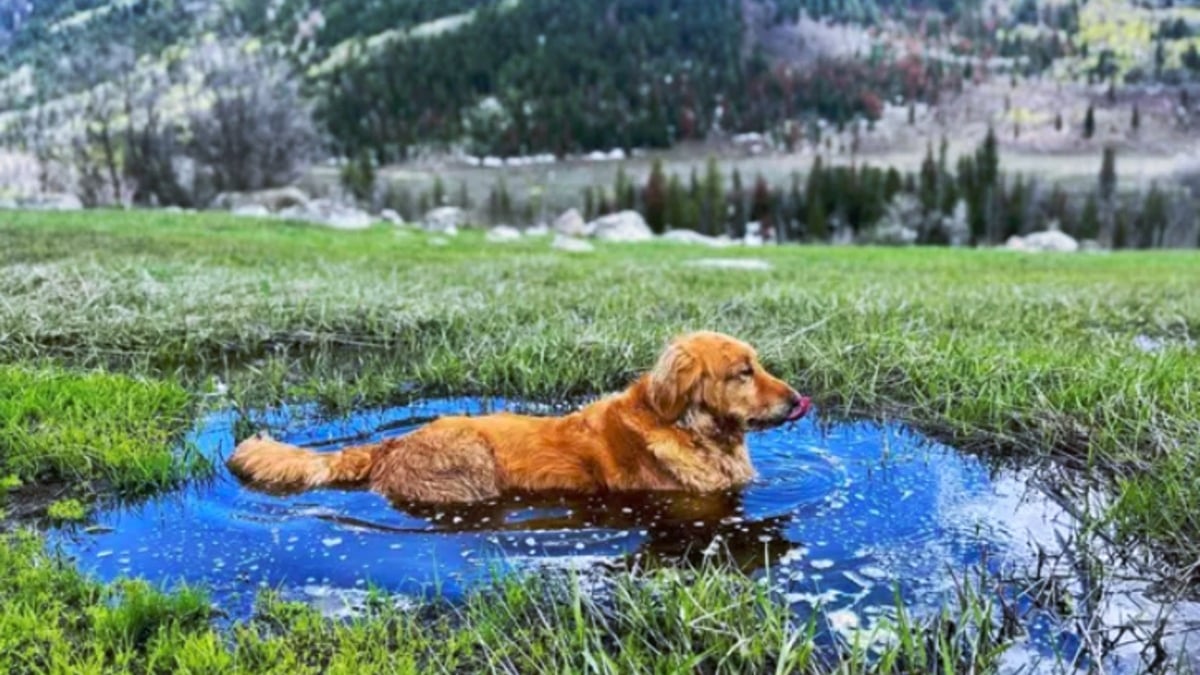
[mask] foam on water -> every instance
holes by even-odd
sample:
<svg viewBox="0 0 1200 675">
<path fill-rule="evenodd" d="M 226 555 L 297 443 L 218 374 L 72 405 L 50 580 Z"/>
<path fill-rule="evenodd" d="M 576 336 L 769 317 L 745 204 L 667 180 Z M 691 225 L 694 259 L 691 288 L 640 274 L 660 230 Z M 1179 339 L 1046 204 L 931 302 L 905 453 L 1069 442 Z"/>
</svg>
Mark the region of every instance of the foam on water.
<svg viewBox="0 0 1200 675">
<path fill-rule="evenodd" d="M 667 559 L 727 554 L 748 570 L 763 571 L 764 559 L 771 558 L 770 582 L 801 615 L 819 604 L 829 613 L 831 628 L 845 632 L 866 630 L 895 608 L 895 590 L 916 609 L 940 607 L 961 572 L 986 560 L 990 566 L 1029 558 L 1033 541 L 1051 540 L 1064 515 L 1043 498 L 1029 498 L 1023 481 L 1014 476 L 991 477 L 985 465 L 901 427 L 859 423 L 820 428 L 811 419 L 749 436 L 749 447 L 760 477 L 740 492 L 707 496 L 620 494 L 589 498 L 514 497 L 478 505 L 399 510 L 374 493 L 326 490 L 280 497 L 247 489 L 221 469 L 215 481 L 139 505 L 102 512 L 88 531 L 57 531 L 50 540 L 101 580 L 133 575 L 164 584 L 183 582 L 206 585 L 219 605 L 234 616 L 247 616 L 257 590 L 268 586 L 341 614 L 328 598 L 356 598 L 369 586 L 415 597 L 435 591 L 453 597 L 491 577 L 498 565 L 520 568 L 547 566 L 589 567 L 653 556 Z M 321 449 L 398 435 L 435 416 L 523 408 L 504 400 L 445 399 L 328 421 L 313 420 L 309 409 L 276 410 L 265 419 L 281 440 Z M 219 461 L 233 449 L 233 412 L 210 415 L 191 435 L 189 442 Z"/>
</svg>

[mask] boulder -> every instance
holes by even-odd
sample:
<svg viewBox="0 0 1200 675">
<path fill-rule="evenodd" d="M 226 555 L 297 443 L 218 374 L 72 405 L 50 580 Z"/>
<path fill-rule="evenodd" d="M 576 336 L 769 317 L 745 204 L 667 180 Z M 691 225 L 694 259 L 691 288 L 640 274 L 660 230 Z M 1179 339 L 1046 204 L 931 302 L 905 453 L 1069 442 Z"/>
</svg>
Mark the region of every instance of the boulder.
<svg viewBox="0 0 1200 675">
<path fill-rule="evenodd" d="M 297 187 L 289 186 L 287 187 L 245 192 L 222 192 L 213 200 L 212 207 L 232 211 L 237 211 L 246 207 L 259 206 L 271 213 L 277 213 L 285 209 L 307 206 L 310 201 L 309 196 Z"/>
<path fill-rule="evenodd" d="M 401 226 L 405 224 L 403 217 L 396 211 L 392 209 L 383 209 L 380 213 L 380 218 L 389 223 L 396 226 Z"/>
<path fill-rule="evenodd" d="M 548 225 L 541 223 L 527 228 L 524 232 L 524 236 L 546 236 L 551 234 L 551 229 Z"/>
<path fill-rule="evenodd" d="M 274 214 L 261 204 L 245 204 L 234 207 L 231 211 L 233 215 L 241 217 L 248 217 L 261 218 L 270 217 Z"/>
<path fill-rule="evenodd" d="M 369 228 L 376 220 L 370 214 L 360 209 L 342 204 L 326 199 L 311 200 L 306 204 L 286 208 L 280 211 L 278 215 L 284 218 L 302 221 L 343 230 L 359 230 Z"/>
<path fill-rule="evenodd" d="M 559 250 L 571 253 L 588 253 L 594 251 L 594 246 L 589 242 L 585 240 L 558 234 L 553 240 L 551 245 L 553 249 Z"/>
<path fill-rule="evenodd" d="M 455 206 L 444 206 L 433 209 L 426 213 L 422 221 L 422 228 L 428 231 L 451 235 L 456 234 L 458 229 L 464 226 L 467 220 L 466 213 L 463 209 Z"/>
<path fill-rule="evenodd" d="M 763 234 L 763 228 L 761 222 L 754 221 L 745 224 L 745 233 L 743 237 L 743 241 L 744 245 L 752 247 L 759 247 L 763 246 L 765 242 Z"/>
<path fill-rule="evenodd" d="M 552 228 L 555 233 L 562 235 L 573 237 L 579 237 L 588 236 L 589 232 L 586 224 L 583 218 L 577 210 L 573 208 L 562 213 L 554 222 Z"/>
<path fill-rule="evenodd" d="M 521 239 L 522 235 L 521 231 L 514 227 L 507 225 L 499 225 L 490 229 L 485 237 L 488 242 L 497 243 L 511 242 Z"/>
<path fill-rule="evenodd" d="M 708 246 L 715 248 L 721 248 L 734 246 L 735 242 L 725 236 L 719 237 L 714 237 L 702 234 L 691 230 L 681 229 L 667 231 L 661 237 L 662 240 L 672 242 Z"/>
<path fill-rule="evenodd" d="M 1056 230 L 1032 233 L 1023 237 L 1010 237 L 1006 243 L 1006 247 L 1013 250 L 1020 250 L 1032 252 L 1062 252 L 1066 253 L 1077 252 L 1080 247 L 1078 242 L 1071 236 Z"/>
<path fill-rule="evenodd" d="M 654 236 L 641 214 L 630 209 L 602 217 L 588 224 L 588 228 L 591 232 L 591 236 L 599 240 L 615 242 L 639 242 L 652 240 Z"/>
</svg>

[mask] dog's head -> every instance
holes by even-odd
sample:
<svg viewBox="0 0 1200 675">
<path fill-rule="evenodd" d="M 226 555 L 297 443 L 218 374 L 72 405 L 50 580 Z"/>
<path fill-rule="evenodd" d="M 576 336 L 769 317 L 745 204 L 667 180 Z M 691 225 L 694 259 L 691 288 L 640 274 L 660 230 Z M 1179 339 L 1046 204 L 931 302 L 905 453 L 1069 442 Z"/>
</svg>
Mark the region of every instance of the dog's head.
<svg viewBox="0 0 1200 675">
<path fill-rule="evenodd" d="M 691 414 L 710 417 L 723 425 L 733 424 L 740 429 L 769 427 L 800 419 L 811 408 L 811 401 L 765 370 L 759 362 L 755 351 L 750 345 L 726 335 L 710 332 L 698 332 L 677 338 L 668 346 L 647 378 L 646 389 L 650 405 L 659 416 L 673 424 Z"/>
</svg>

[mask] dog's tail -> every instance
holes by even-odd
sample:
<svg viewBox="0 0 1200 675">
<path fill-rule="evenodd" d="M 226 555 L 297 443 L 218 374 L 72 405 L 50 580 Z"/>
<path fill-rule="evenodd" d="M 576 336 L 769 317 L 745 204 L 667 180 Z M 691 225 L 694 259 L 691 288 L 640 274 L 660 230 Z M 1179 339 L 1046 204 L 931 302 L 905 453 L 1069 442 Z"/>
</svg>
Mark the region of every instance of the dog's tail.
<svg viewBox="0 0 1200 675">
<path fill-rule="evenodd" d="M 263 486 L 284 489 L 307 489 L 325 486 L 354 486 L 367 482 L 375 459 L 374 447 L 349 448 L 338 452 L 317 452 L 282 443 L 264 435 L 258 435 L 242 441 L 228 460 L 227 465 L 233 473 L 244 480 Z"/>
</svg>

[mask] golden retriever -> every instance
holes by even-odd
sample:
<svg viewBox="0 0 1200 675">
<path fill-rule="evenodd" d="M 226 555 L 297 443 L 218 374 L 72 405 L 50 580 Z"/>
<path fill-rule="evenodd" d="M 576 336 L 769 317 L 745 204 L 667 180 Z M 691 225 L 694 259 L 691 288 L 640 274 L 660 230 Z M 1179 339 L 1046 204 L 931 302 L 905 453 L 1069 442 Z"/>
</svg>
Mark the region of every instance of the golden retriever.
<svg viewBox="0 0 1200 675">
<path fill-rule="evenodd" d="M 744 485 L 755 475 L 745 445 L 745 432 L 800 419 L 809 411 L 811 401 L 763 369 L 752 346 L 724 334 L 700 331 L 677 338 L 662 353 L 653 369 L 624 390 L 563 417 L 551 418 L 509 414 L 441 418 L 402 437 L 330 453 L 320 453 L 287 445 L 265 437 L 253 437 L 241 443 L 227 462 L 232 472 L 253 484 L 278 489 L 305 489 L 323 486 L 366 486 L 399 503 L 464 503 L 490 499 L 507 492 L 685 491 L 700 494 Z"/>
</svg>

